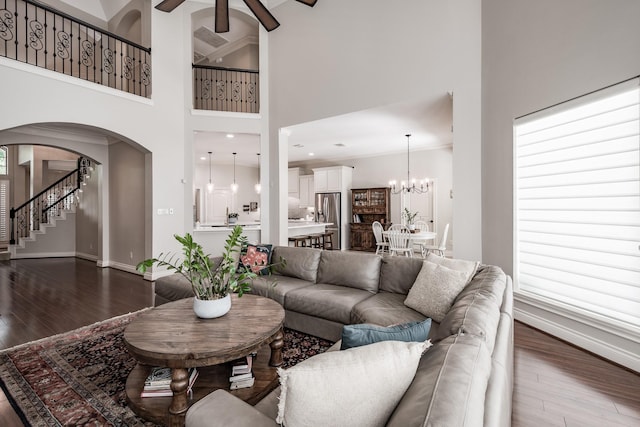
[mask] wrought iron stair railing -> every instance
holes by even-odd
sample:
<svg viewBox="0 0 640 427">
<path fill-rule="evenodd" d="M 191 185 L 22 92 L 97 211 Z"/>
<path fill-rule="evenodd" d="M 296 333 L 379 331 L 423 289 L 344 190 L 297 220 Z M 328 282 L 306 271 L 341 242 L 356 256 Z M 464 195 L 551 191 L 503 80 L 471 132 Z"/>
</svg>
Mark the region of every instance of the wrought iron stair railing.
<svg viewBox="0 0 640 427">
<path fill-rule="evenodd" d="M 0 55 L 12 59 L 148 98 L 151 96 L 151 50 L 57 10 L 31 0 L 0 0 Z"/>
<path fill-rule="evenodd" d="M 51 218 L 57 216 L 62 209 L 70 210 L 76 202 L 76 193 L 89 177 L 92 166 L 91 160 L 81 156 L 77 162 L 77 169 L 73 170 L 45 189 L 18 207 L 10 209 L 10 220 L 11 224 L 10 237 L 10 244 L 15 244 L 21 238 L 29 237 L 32 231 L 39 231 L 41 224 L 48 224 Z"/>
</svg>

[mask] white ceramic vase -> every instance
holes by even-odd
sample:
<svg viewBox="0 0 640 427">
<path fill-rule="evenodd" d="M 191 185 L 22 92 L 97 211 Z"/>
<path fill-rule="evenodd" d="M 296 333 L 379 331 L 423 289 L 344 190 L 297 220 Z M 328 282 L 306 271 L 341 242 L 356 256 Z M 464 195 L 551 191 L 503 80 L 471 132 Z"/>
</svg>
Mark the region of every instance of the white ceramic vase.
<svg viewBox="0 0 640 427">
<path fill-rule="evenodd" d="M 194 298 L 193 309 L 195 313 L 199 318 L 208 319 L 220 317 L 226 314 L 231 309 L 231 297 L 229 293 L 225 297 L 214 300 L 201 300 L 197 298 Z"/>
</svg>

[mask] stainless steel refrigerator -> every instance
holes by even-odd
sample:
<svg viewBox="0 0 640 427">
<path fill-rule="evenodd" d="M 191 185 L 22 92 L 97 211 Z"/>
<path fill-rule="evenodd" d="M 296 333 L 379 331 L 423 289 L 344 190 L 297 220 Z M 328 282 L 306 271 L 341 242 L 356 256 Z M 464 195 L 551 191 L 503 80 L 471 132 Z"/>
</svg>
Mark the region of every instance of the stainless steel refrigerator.
<svg viewBox="0 0 640 427">
<path fill-rule="evenodd" d="M 315 220 L 318 222 L 323 222 L 332 223 L 332 225 L 326 227 L 326 230 L 332 232 L 332 243 L 333 249 L 341 250 L 341 192 L 336 192 L 334 193 L 316 193 L 315 198 Z"/>
</svg>

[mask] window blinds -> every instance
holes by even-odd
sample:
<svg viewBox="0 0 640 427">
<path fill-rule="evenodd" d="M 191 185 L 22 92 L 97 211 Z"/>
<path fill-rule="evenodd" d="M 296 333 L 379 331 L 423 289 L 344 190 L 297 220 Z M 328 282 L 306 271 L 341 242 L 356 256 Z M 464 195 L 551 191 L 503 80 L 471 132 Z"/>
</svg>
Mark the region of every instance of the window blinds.
<svg viewBox="0 0 640 427">
<path fill-rule="evenodd" d="M 518 290 L 577 311 L 639 331 L 640 325 L 640 92 L 638 78 L 516 120 L 514 130 L 515 146 L 515 277 Z"/>
</svg>

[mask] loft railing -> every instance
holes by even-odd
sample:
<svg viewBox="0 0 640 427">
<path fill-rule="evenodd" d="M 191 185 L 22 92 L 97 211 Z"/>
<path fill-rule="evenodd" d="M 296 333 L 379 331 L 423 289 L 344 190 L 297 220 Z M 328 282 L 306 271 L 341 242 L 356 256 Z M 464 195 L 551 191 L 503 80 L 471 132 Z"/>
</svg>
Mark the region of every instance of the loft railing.
<svg viewBox="0 0 640 427">
<path fill-rule="evenodd" d="M 0 55 L 15 60 L 148 98 L 151 96 L 151 50 L 61 12 L 30 0 L 0 0 Z"/>
<path fill-rule="evenodd" d="M 194 109 L 252 113 L 259 113 L 259 75 L 258 71 L 208 66 L 192 65 L 194 82 Z"/>
<path fill-rule="evenodd" d="M 20 238 L 29 237 L 31 232 L 40 230 L 40 225 L 49 223 L 50 218 L 56 216 L 63 209 L 70 209 L 76 202 L 75 194 L 81 187 L 88 177 L 92 168 L 91 160 L 80 156 L 77 162 L 77 169 L 70 172 L 17 208 L 11 208 L 10 213 L 11 229 L 10 244 L 15 244 Z"/>
</svg>

